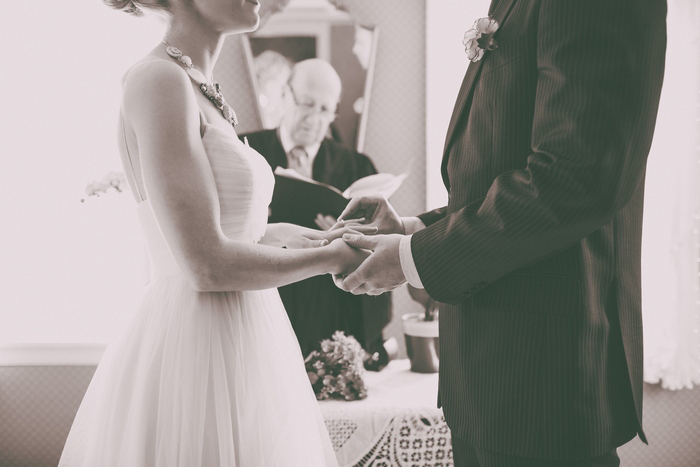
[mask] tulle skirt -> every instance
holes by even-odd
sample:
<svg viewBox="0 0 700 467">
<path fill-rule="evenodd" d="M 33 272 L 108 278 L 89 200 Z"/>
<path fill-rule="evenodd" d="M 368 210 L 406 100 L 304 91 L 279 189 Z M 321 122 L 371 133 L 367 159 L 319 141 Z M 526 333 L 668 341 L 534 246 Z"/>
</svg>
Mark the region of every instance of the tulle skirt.
<svg viewBox="0 0 700 467">
<path fill-rule="evenodd" d="M 144 467 L 165 466 L 324 467 L 337 465 L 327 432 L 305 370 L 299 346 L 276 290 L 215 293 L 200 293 L 193 290 L 180 273 L 157 280 L 146 293 L 140 309 L 120 339 L 110 345 L 98 367 L 74 421 L 59 466 L 113 466 Z"/>
</svg>

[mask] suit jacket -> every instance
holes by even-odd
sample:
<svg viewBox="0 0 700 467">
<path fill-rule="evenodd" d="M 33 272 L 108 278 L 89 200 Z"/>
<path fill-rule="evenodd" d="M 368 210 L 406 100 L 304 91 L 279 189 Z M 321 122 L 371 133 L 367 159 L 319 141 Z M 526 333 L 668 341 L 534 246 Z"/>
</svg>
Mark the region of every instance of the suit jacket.
<svg viewBox="0 0 700 467">
<path fill-rule="evenodd" d="M 558 459 L 597 456 L 639 435 L 642 440 L 642 332 L 640 262 L 644 174 L 656 117 L 663 75 L 666 38 L 666 0 L 497 0 L 489 11 L 501 25 L 495 35 L 499 47 L 468 67 L 447 133 L 442 166 L 443 178 L 449 194 L 448 206 L 420 216 L 428 227 L 412 236 L 411 247 L 419 276 L 429 294 L 441 303 L 440 323 L 441 355 L 439 398 L 453 435 L 484 449 L 512 455 Z"/>
<path fill-rule="evenodd" d="M 315 277 L 279 288 L 280 294 L 298 339 L 304 355 L 320 347 L 320 340 L 330 338 L 334 331 L 343 330 L 349 335 L 356 337 L 362 346 L 370 352 L 382 351 L 382 330 L 391 320 L 391 294 L 387 293 L 376 297 L 354 295 L 343 291 L 336 287 L 329 274 Z M 343 191 L 359 178 L 377 173 L 373 164 L 367 156 L 341 145 L 330 139 L 324 139 L 313 162 L 312 173 L 314 179 L 333 186 Z M 240 137 L 247 137 L 250 145 L 265 157 L 273 170 L 279 166 L 287 169 L 287 157 L 275 130 L 265 130 Z"/>
</svg>

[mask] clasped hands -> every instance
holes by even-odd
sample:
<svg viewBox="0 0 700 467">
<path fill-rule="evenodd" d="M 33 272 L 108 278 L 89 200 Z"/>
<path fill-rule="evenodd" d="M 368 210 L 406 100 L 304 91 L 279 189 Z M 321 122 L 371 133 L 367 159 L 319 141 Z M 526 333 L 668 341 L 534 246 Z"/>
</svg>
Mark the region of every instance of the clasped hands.
<svg viewBox="0 0 700 467">
<path fill-rule="evenodd" d="M 315 223 L 323 230 L 316 230 L 290 224 L 277 224 L 279 230 L 273 232 L 270 228 L 268 242 L 289 248 L 311 248 L 327 246 L 334 258 L 333 277 L 335 283 L 340 289 L 356 294 L 378 295 L 396 288 L 407 281 L 401 266 L 399 248 L 402 237 L 408 233 L 405 224 L 406 219 L 415 219 L 421 225 L 417 227 L 411 224 L 411 231 L 424 227 L 417 218 L 401 218 L 385 198 L 380 196 L 353 198 L 337 220 L 319 214 Z"/>
<path fill-rule="evenodd" d="M 333 275 L 335 284 L 343 290 L 356 294 L 378 295 L 396 288 L 407 281 L 401 266 L 399 248 L 400 242 L 406 231 L 403 220 L 383 196 L 354 198 L 340 215 L 337 223 L 333 228 L 347 228 L 355 231 L 342 233 L 342 241 L 354 248 L 371 252 L 359 266 L 341 275 Z"/>
</svg>

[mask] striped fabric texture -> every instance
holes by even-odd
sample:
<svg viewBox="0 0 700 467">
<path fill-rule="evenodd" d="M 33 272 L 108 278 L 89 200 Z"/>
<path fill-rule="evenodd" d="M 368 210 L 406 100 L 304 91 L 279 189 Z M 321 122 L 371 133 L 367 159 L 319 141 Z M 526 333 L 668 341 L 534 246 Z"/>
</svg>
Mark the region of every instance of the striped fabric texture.
<svg viewBox="0 0 700 467">
<path fill-rule="evenodd" d="M 468 67 L 446 137 L 442 173 L 449 195 L 448 206 L 420 216 L 428 227 L 413 235 L 411 246 L 418 273 L 428 293 L 441 303 L 440 325 L 441 353 L 439 397 L 452 434 L 483 449 L 510 455 L 552 459 L 575 459 L 599 456 L 639 435 L 645 441 L 642 425 L 642 337 L 640 260 L 644 177 L 663 78 L 666 41 L 666 0 L 494 0 L 489 13 L 501 24 L 495 35 L 499 47 Z"/>
</svg>

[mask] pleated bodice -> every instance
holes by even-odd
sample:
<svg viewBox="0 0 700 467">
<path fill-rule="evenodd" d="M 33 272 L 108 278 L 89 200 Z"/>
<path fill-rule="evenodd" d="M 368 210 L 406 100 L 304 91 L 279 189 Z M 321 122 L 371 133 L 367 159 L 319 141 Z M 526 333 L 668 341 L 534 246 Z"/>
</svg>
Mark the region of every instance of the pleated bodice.
<svg viewBox="0 0 700 467">
<path fill-rule="evenodd" d="M 274 186 L 274 176 L 266 159 L 256 151 L 242 142 L 233 133 L 207 123 L 202 139 L 214 177 L 220 205 L 220 220 L 223 233 L 230 239 L 245 242 L 258 242 L 264 235 L 267 223 L 267 208 L 270 203 Z M 169 276 L 181 272 L 159 227 L 148 200 L 138 203 L 138 215 L 143 231 L 152 266 L 152 279 Z"/>
</svg>

